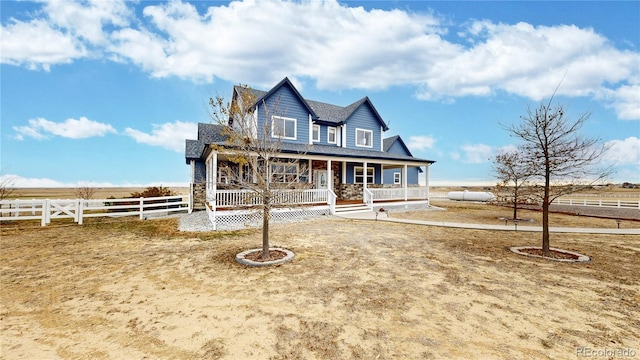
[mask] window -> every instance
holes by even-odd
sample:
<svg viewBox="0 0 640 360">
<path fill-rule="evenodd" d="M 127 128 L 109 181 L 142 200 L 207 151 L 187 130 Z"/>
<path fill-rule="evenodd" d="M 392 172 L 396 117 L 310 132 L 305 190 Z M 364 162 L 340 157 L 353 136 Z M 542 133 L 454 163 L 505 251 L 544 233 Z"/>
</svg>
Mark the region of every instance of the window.
<svg viewBox="0 0 640 360">
<path fill-rule="evenodd" d="M 336 144 L 337 142 L 336 132 L 336 128 L 334 127 L 328 127 L 327 130 L 327 142 L 331 144 Z"/>
<path fill-rule="evenodd" d="M 356 129 L 356 146 L 363 147 L 369 147 L 369 148 L 373 147 L 373 131 L 369 130 L 360 129 Z"/>
<path fill-rule="evenodd" d="M 363 174 L 364 168 L 362 167 L 355 167 L 354 170 L 354 183 L 359 184 L 363 183 Z M 371 167 L 367 167 L 367 184 L 372 184 L 374 183 L 375 175 L 375 168 Z"/>
<path fill-rule="evenodd" d="M 399 172 L 394 172 L 394 184 L 401 184 L 401 173 Z"/>
<path fill-rule="evenodd" d="M 297 123 L 296 119 L 276 116 L 272 116 L 272 137 L 296 140 Z"/>
<path fill-rule="evenodd" d="M 313 125 L 312 141 L 317 142 L 321 141 L 320 140 L 320 125 Z"/>
<path fill-rule="evenodd" d="M 293 163 L 275 163 L 271 165 L 271 178 L 273 182 L 298 182 L 298 164 Z"/>
</svg>

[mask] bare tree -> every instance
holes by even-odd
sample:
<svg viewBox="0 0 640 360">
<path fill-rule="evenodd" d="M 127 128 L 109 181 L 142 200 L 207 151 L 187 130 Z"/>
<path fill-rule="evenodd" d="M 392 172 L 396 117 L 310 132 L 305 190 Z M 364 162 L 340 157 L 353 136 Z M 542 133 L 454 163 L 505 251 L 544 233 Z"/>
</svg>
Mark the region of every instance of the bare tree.
<svg viewBox="0 0 640 360">
<path fill-rule="evenodd" d="M 611 173 L 611 168 L 598 168 L 599 160 L 608 148 L 601 143 L 600 139 L 582 136 L 578 133 L 590 116 L 589 112 L 583 113 L 575 120 L 568 119 L 563 105 L 552 105 L 555 92 L 547 102 L 543 101 L 536 109 L 528 108 L 527 115 L 521 117 L 521 123 L 505 127 L 512 135 L 523 141 L 520 160 L 530 174 L 534 192 L 541 202 L 543 214 L 542 250 L 544 256 L 549 256 L 549 206 L 557 198 L 564 195 L 578 192 L 589 188 L 594 184 L 607 178 Z"/>
<path fill-rule="evenodd" d="M 84 185 L 77 187 L 74 192 L 74 194 L 77 198 L 87 200 L 91 199 L 95 195 L 96 189 L 87 185 Z"/>
<path fill-rule="evenodd" d="M 499 152 L 493 159 L 493 169 L 494 173 L 499 180 L 498 187 L 506 189 L 510 193 L 513 203 L 513 220 L 517 219 L 517 215 L 518 203 L 527 187 L 529 178 L 531 177 L 530 170 L 522 160 L 522 154 L 518 150 L 514 151 Z"/>
<path fill-rule="evenodd" d="M 271 121 L 272 116 L 282 116 L 286 114 L 278 112 L 278 101 L 268 106 L 264 100 L 257 104 L 257 96 L 247 85 L 234 87 L 234 99 L 229 103 L 220 96 L 210 99 L 211 115 L 214 122 L 224 126 L 225 145 L 221 146 L 214 146 L 215 150 L 226 155 L 228 166 L 218 169 L 229 181 L 230 188 L 248 190 L 247 203 L 254 204 L 262 212 L 262 259 L 266 260 L 270 259 L 269 248 L 269 226 L 273 207 L 287 202 L 285 189 L 304 189 L 311 185 L 300 179 L 311 175 L 305 164 L 299 164 L 297 160 L 282 156 L 282 138 L 287 136 L 285 126 Z M 259 126 L 256 111 L 257 106 L 264 117 L 264 123 Z"/>
<path fill-rule="evenodd" d="M 10 197 L 15 193 L 14 180 L 15 180 L 13 176 L 9 175 L 0 175 L 0 201 L 6 199 Z"/>
</svg>

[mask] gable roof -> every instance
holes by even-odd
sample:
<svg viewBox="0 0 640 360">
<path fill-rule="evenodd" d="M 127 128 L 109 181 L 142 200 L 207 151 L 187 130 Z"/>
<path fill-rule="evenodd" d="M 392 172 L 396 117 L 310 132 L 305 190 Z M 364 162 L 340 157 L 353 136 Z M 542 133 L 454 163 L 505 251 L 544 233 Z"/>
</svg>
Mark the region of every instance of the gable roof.
<svg viewBox="0 0 640 360">
<path fill-rule="evenodd" d="M 234 86 L 234 91 L 238 93 L 242 91 L 249 90 L 256 99 L 254 106 L 270 96 L 283 86 L 288 86 L 300 101 L 307 109 L 312 116 L 312 120 L 332 125 L 343 125 L 357 109 L 365 103 L 370 107 L 378 121 L 386 132 L 389 128 L 367 96 L 347 106 L 340 106 L 312 100 L 304 99 L 299 92 L 286 76 L 284 79 L 268 91 L 263 91 L 250 88 L 245 88 L 241 86 Z"/>
<path fill-rule="evenodd" d="M 315 112 L 309 105 L 299 92 L 287 77 L 286 77 L 272 88 L 272 89 L 258 97 L 257 96 L 255 101 L 254 106 L 258 105 L 261 102 L 266 99 L 279 90 L 282 86 L 288 86 L 300 101 L 307 109 L 312 116 L 313 119 L 317 119 L 318 115 Z M 260 93 L 256 92 L 254 94 L 258 95 Z"/>
<path fill-rule="evenodd" d="M 399 135 L 396 135 L 385 139 L 383 139 L 383 150 L 384 152 L 388 152 L 395 142 L 399 142 L 399 143 L 402 147 L 408 156 L 413 156 L 409 149 Z"/>
</svg>

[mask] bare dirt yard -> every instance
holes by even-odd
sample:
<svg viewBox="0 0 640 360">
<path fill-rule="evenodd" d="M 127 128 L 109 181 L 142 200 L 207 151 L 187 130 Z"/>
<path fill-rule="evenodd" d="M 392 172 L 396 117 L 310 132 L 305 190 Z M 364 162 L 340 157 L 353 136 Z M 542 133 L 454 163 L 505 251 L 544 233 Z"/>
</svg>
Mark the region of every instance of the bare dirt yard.
<svg viewBox="0 0 640 360">
<path fill-rule="evenodd" d="M 601 358 L 619 358 L 614 354 L 640 355 L 640 237 L 620 235 L 552 234 L 551 245 L 593 256 L 591 263 L 567 264 L 524 257 L 509 252 L 509 245 L 539 245 L 541 234 L 459 229 L 333 218 L 272 226 L 272 245 L 294 250 L 296 260 L 278 267 L 249 268 L 234 262 L 234 254 L 260 245 L 260 230 L 224 233 L 179 233 L 176 217 L 155 220 L 93 219 L 81 226 L 57 222 L 47 227 L 18 223 L 1 224 L 1 359 L 470 359 L 572 359 L 590 351 Z"/>
</svg>

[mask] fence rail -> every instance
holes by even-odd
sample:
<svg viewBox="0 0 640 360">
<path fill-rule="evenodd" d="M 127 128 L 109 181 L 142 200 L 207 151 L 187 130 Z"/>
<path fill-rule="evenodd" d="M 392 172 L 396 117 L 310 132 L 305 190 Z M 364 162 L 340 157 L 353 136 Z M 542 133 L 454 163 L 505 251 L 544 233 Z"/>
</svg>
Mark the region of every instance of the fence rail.
<svg viewBox="0 0 640 360">
<path fill-rule="evenodd" d="M 552 204 L 559 205 L 586 206 L 593 206 L 604 207 L 617 208 L 636 209 L 640 209 L 640 201 L 630 201 L 616 200 L 594 199 L 584 199 L 562 198 L 558 198 Z"/>
<path fill-rule="evenodd" d="M 83 223 L 83 218 L 96 217 L 137 216 L 142 219 L 151 214 L 169 213 L 179 211 L 191 211 L 190 204 L 190 197 L 175 196 L 140 198 L 112 199 L 98 199 L 94 200 L 76 199 L 58 199 L 4 200 L 0 201 L 0 221 L 31 220 L 41 220 L 41 226 L 45 226 L 50 223 L 52 219 L 72 219 L 79 224 Z"/>
<path fill-rule="evenodd" d="M 368 188 L 373 195 L 374 201 L 385 200 L 405 200 L 405 188 Z M 426 199 L 429 197 L 429 193 L 428 188 L 424 187 L 410 187 L 406 189 L 406 199 Z"/>
<path fill-rule="evenodd" d="M 318 203 L 326 203 L 328 200 L 328 191 L 325 189 L 305 189 L 303 190 L 290 189 L 284 190 L 273 191 L 272 205 L 302 205 Z M 216 199 L 215 203 L 217 208 L 250 207 L 260 205 L 262 200 L 258 193 L 250 190 L 218 190 L 216 193 Z"/>
</svg>

